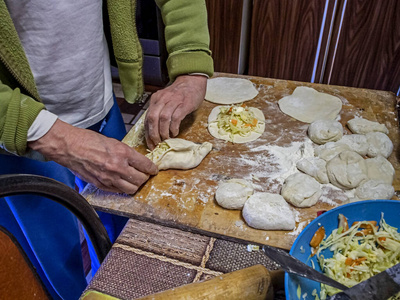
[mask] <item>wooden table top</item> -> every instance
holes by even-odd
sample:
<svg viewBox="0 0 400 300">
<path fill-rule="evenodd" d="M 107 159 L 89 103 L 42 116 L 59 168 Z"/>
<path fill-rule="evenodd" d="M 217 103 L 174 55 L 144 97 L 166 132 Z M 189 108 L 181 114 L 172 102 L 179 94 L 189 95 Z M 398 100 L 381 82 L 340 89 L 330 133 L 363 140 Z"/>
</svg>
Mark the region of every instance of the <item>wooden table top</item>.
<svg viewBox="0 0 400 300">
<path fill-rule="evenodd" d="M 273 79 L 218 73 L 214 76 L 247 78 L 251 80 L 259 91 L 259 95 L 252 100 L 248 101 L 247 105 L 261 109 L 266 117 L 266 129 L 263 135 L 255 141 L 244 144 L 234 144 L 216 139 L 209 134 L 207 128 L 207 117 L 216 104 L 204 101 L 198 110 L 185 119 L 178 137 L 199 143 L 206 141 L 213 143 L 213 149 L 198 167 L 191 170 L 172 170 L 160 171 L 158 175 L 153 177 L 134 195 L 115 194 L 102 191 L 89 184 L 82 194 L 96 209 L 168 226 L 217 237 L 250 243 L 267 244 L 289 250 L 296 237 L 307 224 L 316 217 L 318 211 L 331 209 L 342 203 L 343 193 L 327 188 L 322 198 L 315 206 L 308 208 L 293 208 L 296 216 L 296 228 L 292 231 L 269 231 L 253 229 L 245 224 L 240 211 L 226 210 L 217 205 L 213 197 L 219 181 L 228 178 L 243 178 L 253 183 L 256 192 L 264 192 L 279 193 L 283 181 L 279 176 L 279 168 L 273 155 L 267 151 L 267 145 L 273 145 L 279 147 L 291 147 L 304 143 L 310 143 L 307 133 L 308 124 L 296 120 L 282 113 L 277 104 L 278 100 L 285 96 L 290 95 L 297 86 L 308 86 L 339 97 L 344 102 L 339 121 L 344 125 L 350 119 L 356 116 L 385 124 L 389 130 L 389 135 L 394 145 L 394 150 L 389 159 L 397 172 L 393 183 L 395 190 L 400 190 L 400 182 L 399 163 L 396 156 L 399 148 L 399 141 L 396 105 L 396 96 L 390 92 Z M 128 133 L 123 141 L 141 153 L 145 153 L 143 120 L 140 120 Z"/>
</svg>

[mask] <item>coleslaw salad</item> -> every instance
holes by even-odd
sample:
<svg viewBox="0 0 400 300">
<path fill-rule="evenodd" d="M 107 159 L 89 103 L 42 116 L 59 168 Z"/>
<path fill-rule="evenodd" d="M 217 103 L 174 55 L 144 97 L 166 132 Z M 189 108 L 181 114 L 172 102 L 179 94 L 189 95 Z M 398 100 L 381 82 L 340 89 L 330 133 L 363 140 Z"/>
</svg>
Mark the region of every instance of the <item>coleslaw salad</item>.
<svg viewBox="0 0 400 300">
<path fill-rule="evenodd" d="M 314 240 L 312 253 L 316 255 L 319 263 L 324 274 L 349 287 L 353 286 L 387 269 L 400 262 L 400 234 L 396 228 L 387 224 L 382 213 L 379 227 L 376 221 L 365 221 L 355 222 L 349 228 L 346 217 L 340 214 L 338 228 L 333 230 L 329 236 L 316 243 Z M 319 296 L 313 292 L 314 299 L 327 299 L 325 298 L 341 291 L 325 284 L 321 284 L 321 291 Z M 326 248 L 333 252 L 332 258 L 325 258 L 321 252 Z M 395 296 L 390 299 L 400 299 Z"/>
</svg>

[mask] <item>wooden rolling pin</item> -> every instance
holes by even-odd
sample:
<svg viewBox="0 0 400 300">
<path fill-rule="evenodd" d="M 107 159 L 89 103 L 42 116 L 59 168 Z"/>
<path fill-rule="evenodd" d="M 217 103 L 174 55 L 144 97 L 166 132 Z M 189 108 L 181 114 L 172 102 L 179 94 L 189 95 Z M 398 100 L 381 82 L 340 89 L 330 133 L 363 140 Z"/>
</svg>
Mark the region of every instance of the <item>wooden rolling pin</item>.
<svg viewBox="0 0 400 300">
<path fill-rule="evenodd" d="M 136 300 L 196 300 L 200 299 L 215 300 L 265 300 L 273 299 L 274 289 L 281 289 L 283 285 L 284 270 L 272 271 L 268 271 L 263 265 L 255 265 L 255 266 L 218 276 L 206 281 L 188 284 L 172 289 L 138 299 Z"/>
</svg>

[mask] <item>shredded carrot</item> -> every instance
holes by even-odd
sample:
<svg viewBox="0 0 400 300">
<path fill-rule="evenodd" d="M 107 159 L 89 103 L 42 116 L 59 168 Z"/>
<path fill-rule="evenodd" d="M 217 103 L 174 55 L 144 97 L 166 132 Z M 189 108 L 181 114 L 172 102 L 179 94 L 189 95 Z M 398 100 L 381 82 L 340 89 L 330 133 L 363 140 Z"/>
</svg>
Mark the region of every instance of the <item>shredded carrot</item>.
<svg viewBox="0 0 400 300">
<path fill-rule="evenodd" d="M 365 221 L 361 222 L 357 221 L 355 222 L 353 222 L 352 226 L 356 225 L 357 224 L 362 223 L 359 228 L 368 229 L 372 229 L 372 226 L 377 226 L 377 222 L 375 221 Z"/>
<path fill-rule="evenodd" d="M 361 261 L 364 261 L 368 258 L 364 257 L 358 258 L 353 260 L 352 258 L 348 257 L 347 259 L 346 257 L 345 263 L 346 265 L 351 266 L 359 265 L 363 262 Z"/>
<path fill-rule="evenodd" d="M 360 264 L 362 263 L 360 262 L 367 260 L 367 258 L 365 257 L 359 257 L 361 258 L 357 258 L 355 261 L 357 265 Z"/>
<path fill-rule="evenodd" d="M 314 248 L 318 247 L 323 239 L 325 235 L 325 230 L 323 226 L 322 226 L 318 228 L 310 242 L 310 246 Z"/>
<path fill-rule="evenodd" d="M 368 228 L 370 229 L 365 229 L 361 230 L 354 235 L 356 236 L 362 236 L 367 235 L 375 233 L 374 232 L 372 228 Z"/>
<path fill-rule="evenodd" d="M 345 261 L 345 264 L 349 266 L 351 266 L 353 262 L 353 261 L 354 260 L 349 257 L 347 257 Z"/>
<path fill-rule="evenodd" d="M 235 119 L 231 119 L 230 122 L 235 126 L 236 126 L 238 121 Z"/>
</svg>

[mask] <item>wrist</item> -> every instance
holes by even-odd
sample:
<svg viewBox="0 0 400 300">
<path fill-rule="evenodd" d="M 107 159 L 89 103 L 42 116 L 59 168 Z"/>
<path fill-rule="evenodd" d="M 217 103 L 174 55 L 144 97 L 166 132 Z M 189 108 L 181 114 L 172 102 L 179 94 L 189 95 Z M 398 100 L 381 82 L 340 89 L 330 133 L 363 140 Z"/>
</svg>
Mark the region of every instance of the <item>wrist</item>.
<svg viewBox="0 0 400 300">
<path fill-rule="evenodd" d="M 67 148 L 66 137 L 74 127 L 58 119 L 57 119 L 47 132 L 43 136 L 38 139 L 34 141 L 29 141 L 27 146 L 31 149 L 43 154 L 46 158 L 50 158 L 56 155 L 62 150 Z"/>
<path fill-rule="evenodd" d="M 200 74 L 199 75 L 195 74 L 190 74 L 192 75 L 186 74 L 185 75 L 181 75 L 177 77 L 174 83 L 179 84 L 184 84 L 203 89 L 205 89 L 207 84 L 207 77 Z"/>
</svg>

